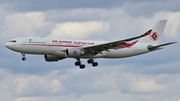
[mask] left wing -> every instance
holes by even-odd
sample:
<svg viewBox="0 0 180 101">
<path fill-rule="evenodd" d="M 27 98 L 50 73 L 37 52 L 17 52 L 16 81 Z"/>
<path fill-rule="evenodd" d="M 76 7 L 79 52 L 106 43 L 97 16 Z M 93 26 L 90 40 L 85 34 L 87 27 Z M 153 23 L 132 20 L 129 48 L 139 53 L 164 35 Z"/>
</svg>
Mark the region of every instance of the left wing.
<svg viewBox="0 0 180 101">
<path fill-rule="evenodd" d="M 122 40 L 114 41 L 115 42 L 110 42 L 102 44 L 90 46 L 82 47 L 84 50 L 86 54 L 93 54 L 94 55 L 100 53 L 105 50 L 108 51 L 110 49 L 116 49 L 117 46 L 122 46 L 123 48 L 126 43 L 127 42 L 137 39 L 144 37 L 150 34 L 152 30 L 151 29 L 149 30 L 143 34 L 139 36 L 134 37 Z"/>
</svg>

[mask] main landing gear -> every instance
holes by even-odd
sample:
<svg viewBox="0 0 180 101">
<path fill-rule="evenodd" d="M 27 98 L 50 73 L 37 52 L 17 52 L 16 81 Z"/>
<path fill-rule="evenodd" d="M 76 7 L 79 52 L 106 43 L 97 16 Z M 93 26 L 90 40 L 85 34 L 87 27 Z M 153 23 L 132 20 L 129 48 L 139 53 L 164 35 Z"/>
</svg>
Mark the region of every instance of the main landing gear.
<svg viewBox="0 0 180 101">
<path fill-rule="evenodd" d="M 75 65 L 80 67 L 80 69 L 84 69 L 85 67 L 85 65 L 83 63 L 82 65 L 80 59 L 77 59 L 77 62 L 75 62 Z"/>
<path fill-rule="evenodd" d="M 75 65 L 80 67 L 80 69 L 84 69 L 85 67 L 84 63 L 83 65 L 82 63 L 79 58 L 78 60 L 77 58 L 77 62 L 75 62 Z M 95 63 L 93 59 L 90 59 L 88 60 L 87 61 L 88 64 L 92 64 L 93 68 L 94 67 L 98 66 L 98 63 L 96 61 Z"/>
<path fill-rule="evenodd" d="M 96 61 L 95 63 L 93 59 L 90 59 L 88 60 L 87 61 L 88 64 L 92 64 L 93 68 L 94 67 L 98 66 L 98 63 Z"/>
<path fill-rule="evenodd" d="M 21 53 L 22 57 L 22 61 L 25 61 L 26 60 L 25 53 Z"/>
</svg>

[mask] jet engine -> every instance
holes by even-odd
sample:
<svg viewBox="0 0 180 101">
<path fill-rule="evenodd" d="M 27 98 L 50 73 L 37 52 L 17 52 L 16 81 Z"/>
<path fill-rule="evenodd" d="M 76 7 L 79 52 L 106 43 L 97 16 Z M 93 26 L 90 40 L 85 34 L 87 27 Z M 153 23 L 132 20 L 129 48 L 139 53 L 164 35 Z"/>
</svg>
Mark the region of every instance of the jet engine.
<svg viewBox="0 0 180 101">
<path fill-rule="evenodd" d="M 80 57 L 84 52 L 81 50 L 77 48 L 68 48 L 70 49 L 66 49 L 66 53 L 68 57 L 77 58 L 75 57 Z"/>
<path fill-rule="evenodd" d="M 49 55 L 44 55 L 45 60 L 48 62 L 52 62 L 60 60 L 64 59 L 57 56 Z"/>
</svg>

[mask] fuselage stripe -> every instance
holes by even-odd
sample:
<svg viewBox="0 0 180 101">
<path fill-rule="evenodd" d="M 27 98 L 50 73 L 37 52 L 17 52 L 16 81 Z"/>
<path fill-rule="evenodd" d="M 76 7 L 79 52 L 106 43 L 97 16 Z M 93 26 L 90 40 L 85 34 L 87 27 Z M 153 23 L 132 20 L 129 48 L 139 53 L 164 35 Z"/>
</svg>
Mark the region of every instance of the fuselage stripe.
<svg viewBox="0 0 180 101">
<path fill-rule="evenodd" d="M 79 46 L 75 45 L 77 46 L 73 45 L 63 45 L 49 44 L 23 44 L 21 45 L 25 45 L 29 46 L 27 45 L 36 46 L 51 46 L 64 47 L 70 47 L 79 48 L 83 46 Z M 138 41 L 139 40 L 136 41 L 131 43 L 127 43 L 122 46 L 117 46 L 116 48 L 118 49 L 130 47 L 137 43 Z"/>
</svg>

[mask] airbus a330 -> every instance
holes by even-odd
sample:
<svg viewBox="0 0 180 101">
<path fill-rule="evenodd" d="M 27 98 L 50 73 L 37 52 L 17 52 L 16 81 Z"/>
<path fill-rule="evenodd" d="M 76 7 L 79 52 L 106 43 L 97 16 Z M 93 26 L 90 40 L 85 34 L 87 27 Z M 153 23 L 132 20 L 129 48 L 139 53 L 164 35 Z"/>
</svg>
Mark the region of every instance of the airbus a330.
<svg viewBox="0 0 180 101">
<path fill-rule="evenodd" d="M 94 67 L 98 66 L 98 62 L 94 62 L 96 58 L 122 58 L 134 56 L 139 55 L 146 53 L 147 53 L 161 49 L 163 49 L 163 45 L 164 46 L 176 43 L 177 42 L 170 42 L 163 44 L 159 44 L 159 41 L 163 33 L 167 20 L 159 20 L 152 28 L 143 34 L 141 35 L 130 38 L 114 41 L 110 42 L 100 41 L 78 40 L 58 39 L 41 38 L 29 37 L 16 38 L 11 40 L 5 44 L 6 47 L 13 51 L 21 53 L 22 57 L 22 60 L 25 61 L 26 59 L 25 54 L 33 54 L 44 55 L 45 60 L 48 62 L 52 62 L 65 59 L 68 58 L 72 58 L 76 59 L 75 65 L 80 67 L 81 69 L 85 69 L 85 65 L 81 62 L 81 59 L 87 59 L 87 63 L 92 65 Z"/>
</svg>

